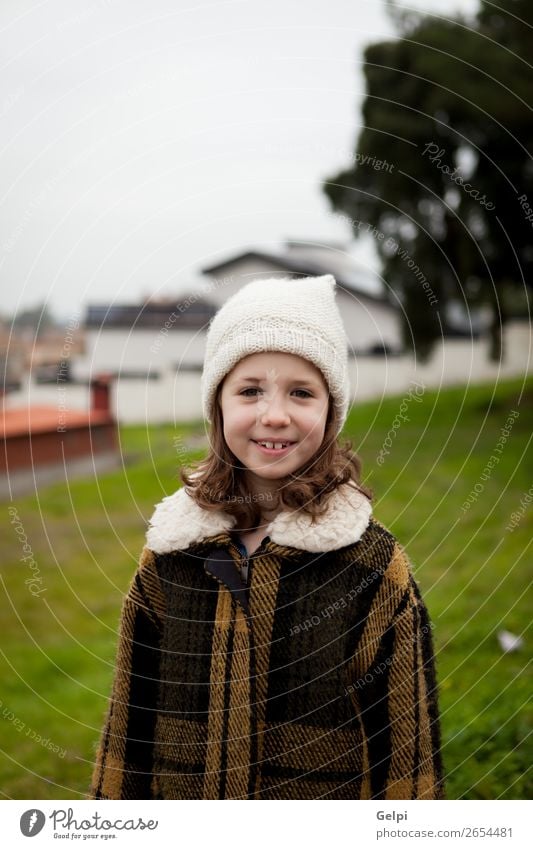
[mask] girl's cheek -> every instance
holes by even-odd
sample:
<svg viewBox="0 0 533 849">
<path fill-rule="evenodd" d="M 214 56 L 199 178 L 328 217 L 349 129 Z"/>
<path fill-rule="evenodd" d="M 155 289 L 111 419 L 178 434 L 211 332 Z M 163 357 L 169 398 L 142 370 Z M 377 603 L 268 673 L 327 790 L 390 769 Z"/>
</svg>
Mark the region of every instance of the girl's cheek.
<svg viewBox="0 0 533 849">
<path fill-rule="evenodd" d="M 316 408 L 307 414 L 303 421 L 306 426 L 310 429 L 319 425 L 323 421 L 324 417 L 324 412 L 320 408 Z"/>
</svg>

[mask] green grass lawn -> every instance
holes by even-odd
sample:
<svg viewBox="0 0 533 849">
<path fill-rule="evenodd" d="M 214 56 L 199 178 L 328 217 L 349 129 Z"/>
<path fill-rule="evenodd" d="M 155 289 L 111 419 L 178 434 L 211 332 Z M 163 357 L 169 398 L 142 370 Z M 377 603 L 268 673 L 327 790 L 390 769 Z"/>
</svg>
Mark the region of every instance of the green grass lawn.
<svg viewBox="0 0 533 849">
<path fill-rule="evenodd" d="M 344 429 L 364 461 L 363 480 L 375 491 L 374 513 L 394 533 L 407 550 L 433 620 L 441 698 L 443 749 L 449 798 L 529 798 L 531 710 L 527 705 L 531 684 L 528 668 L 530 639 L 527 629 L 532 617 L 530 587 L 533 504 L 523 501 L 532 483 L 526 460 L 533 430 L 533 381 L 516 380 L 428 393 L 402 404 L 405 395 L 355 406 Z M 1 614 L 0 783 L 5 799 L 78 799 L 86 794 L 111 683 L 120 606 L 143 543 L 145 525 L 155 503 L 178 486 L 177 459 L 184 460 L 182 447 L 192 435 L 204 432 L 200 422 L 197 426 L 123 427 L 121 433 L 124 468 L 107 476 L 44 488 L 37 497 L 4 504 L 6 523 L 4 558 L 0 573 L 2 598 Z M 502 628 L 524 637 L 522 650 L 504 654 L 495 635 Z M 24 533 L 37 565 L 30 569 L 14 526 Z M 520 412 L 505 438 L 501 431 L 513 409 Z M 388 454 L 381 465 L 376 461 L 389 433 Z M 393 427 L 400 408 L 409 419 Z M 517 517 L 516 528 L 506 531 L 513 512 Z M 490 472 L 485 471 L 491 456 L 499 458 Z M 476 488 L 468 511 L 461 507 Z"/>
</svg>

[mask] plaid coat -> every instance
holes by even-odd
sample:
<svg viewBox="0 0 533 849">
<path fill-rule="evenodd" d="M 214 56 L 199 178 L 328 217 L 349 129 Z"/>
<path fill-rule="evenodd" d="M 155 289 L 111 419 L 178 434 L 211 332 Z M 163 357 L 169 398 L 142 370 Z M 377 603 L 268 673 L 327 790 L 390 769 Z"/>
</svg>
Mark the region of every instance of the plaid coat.
<svg viewBox="0 0 533 849">
<path fill-rule="evenodd" d="M 314 525 L 305 514 L 282 512 L 272 521 L 260 546 L 249 559 L 248 585 L 241 579 L 242 554 L 231 531 L 234 517 L 200 508 L 182 488 L 156 507 L 138 569 L 123 603 L 114 685 L 94 768 L 90 797 L 101 799 L 429 799 L 443 798 L 438 717 L 431 626 L 405 553 L 391 533 L 373 518 L 368 500 L 348 484 L 331 494 L 327 511 Z"/>
</svg>

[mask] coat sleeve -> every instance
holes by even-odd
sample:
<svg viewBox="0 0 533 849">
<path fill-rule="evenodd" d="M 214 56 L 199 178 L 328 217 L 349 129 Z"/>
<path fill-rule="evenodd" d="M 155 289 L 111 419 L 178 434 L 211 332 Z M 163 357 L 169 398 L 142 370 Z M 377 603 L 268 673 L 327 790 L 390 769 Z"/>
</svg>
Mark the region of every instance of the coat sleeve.
<svg viewBox="0 0 533 849">
<path fill-rule="evenodd" d="M 366 797 L 376 799 L 440 799 L 444 796 L 440 747 L 440 733 L 431 621 L 403 549 L 395 542 L 393 555 L 366 617 L 361 640 L 352 663 L 350 693 L 363 733 Z"/>
<path fill-rule="evenodd" d="M 153 553 L 145 547 L 139 565 L 123 603 L 120 620 L 118 645 L 112 692 L 96 756 L 89 797 L 95 799 L 154 799 L 152 771 L 160 661 L 161 625 L 164 614 L 164 605 Z"/>
</svg>

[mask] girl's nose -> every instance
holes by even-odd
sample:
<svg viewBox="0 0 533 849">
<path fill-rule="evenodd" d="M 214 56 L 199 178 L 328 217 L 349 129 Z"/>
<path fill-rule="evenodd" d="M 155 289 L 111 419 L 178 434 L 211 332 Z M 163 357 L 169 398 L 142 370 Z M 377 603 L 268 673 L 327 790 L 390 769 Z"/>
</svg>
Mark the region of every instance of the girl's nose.
<svg viewBox="0 0 533 849">
<path fill-rule="evenodd" d="M 260 404 L 260 408 L 258 411 L 261 422 L 276 425 L 280 425 L 287 424 L 290 420 L 288 412 L 282 398 L 276 397 L 269 399 L 261 399 Z"/>
</svg>

